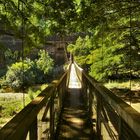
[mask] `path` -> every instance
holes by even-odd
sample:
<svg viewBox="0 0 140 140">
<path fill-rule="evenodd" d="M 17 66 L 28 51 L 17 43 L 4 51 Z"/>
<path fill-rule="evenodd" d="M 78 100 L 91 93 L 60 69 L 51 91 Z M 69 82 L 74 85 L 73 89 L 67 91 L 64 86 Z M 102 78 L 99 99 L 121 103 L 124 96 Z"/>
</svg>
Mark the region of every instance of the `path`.
<svg viewBox="0 0 140 140">
<path fill-rule="evenodd" d="M 76 74 L 75 69 L 73 64 L 72 63 L 71 69 L 69 85 L 68 94 L 64 104 L 64 108 L 62 114 L 60 124 L 58 130 L 59 128 L 59 136 L 55 139 L 62 140 L 88 140 L 93 139 L 92 136 L 93 135 L 92 130 L 92 126 L 90 121 L 85 103 L 85 101 L 82 95 L 83 94 L 81 90 L 81 84 Z"/>
</svg>

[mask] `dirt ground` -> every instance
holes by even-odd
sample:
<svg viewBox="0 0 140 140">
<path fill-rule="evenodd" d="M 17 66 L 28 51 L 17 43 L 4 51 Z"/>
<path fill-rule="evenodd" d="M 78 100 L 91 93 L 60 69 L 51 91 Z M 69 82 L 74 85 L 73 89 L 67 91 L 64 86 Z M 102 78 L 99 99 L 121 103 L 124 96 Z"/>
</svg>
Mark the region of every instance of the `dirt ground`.
<svg viewBox="0 0 140 140">
<path fill-rule="evenodd" d="M 140 89 L 132 89 L 132 91 L 129 90 L 131 89 L 124 89 L 112 88 L 114 89 L 110 89 L 113 93 L 122 99 L 136 110 L 140 113 Z"/>
</svg>

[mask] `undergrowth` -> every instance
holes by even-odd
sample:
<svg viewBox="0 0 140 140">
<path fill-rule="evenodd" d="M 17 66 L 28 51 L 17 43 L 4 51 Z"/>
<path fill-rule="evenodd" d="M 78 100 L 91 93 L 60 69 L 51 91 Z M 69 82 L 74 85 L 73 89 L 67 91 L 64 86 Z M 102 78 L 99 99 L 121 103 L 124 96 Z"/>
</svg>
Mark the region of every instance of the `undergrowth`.
<svg viewBox="0 0 140 140">
<path fill-rule="evenodd" d="M 21 98 L 12 98 L 12 97 L 10 98 L 7 96 L 3 97 L 0 97 L 0 127 L 1 127 L 5 124 L 20 111 L 23 109 L 23 100 L 21 95 Z M 37 87 L 30 87 L 28 90 L 26 95 L 25 96 L 25 105 L 29 104 L 36 96 L 40 94 L 42 90 L 44 90 L 48 85 L 46 84 L 44 84 L 40 86 L 36 88 Z M 7 94 L 6 92 L 5 94 Z M 20 92 L 19 94 L 21 94 Z"/>
<path fill-rule="evenodd" d="M 109 81 L 109 82 L 104 84 L 107 88 L 111 89 L 115 88 L 122 89 L 126 89 L 124 88 L 128 89 L 130 88 L 133 89 L 137 89 L 138 88 L 139 90 L 140 86 L 140 81 L 138 80 L 133 80 L 131 81 Z"/>
</svg>

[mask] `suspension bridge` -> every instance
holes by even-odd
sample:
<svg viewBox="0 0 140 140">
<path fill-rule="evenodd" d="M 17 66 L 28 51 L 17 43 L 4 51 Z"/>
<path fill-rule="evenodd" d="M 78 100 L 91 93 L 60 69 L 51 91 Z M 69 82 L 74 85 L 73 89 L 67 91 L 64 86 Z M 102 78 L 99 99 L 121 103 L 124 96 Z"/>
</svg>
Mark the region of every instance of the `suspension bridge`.
<svg viewBox="0 0 140 140">
<path fill-rule="evenodd" d="M 88 75 L 75 63 L 70 63 L 67 70 L 59 80 L 54 81 L 40 94 L 0 130 L 0 139 L 3 140 L 66 140 L 103 140 L 101 139 L 110 140 L 140 140 L 140 114 L 118 97 L 100 83 L 95 80 Z"/>
</svg>

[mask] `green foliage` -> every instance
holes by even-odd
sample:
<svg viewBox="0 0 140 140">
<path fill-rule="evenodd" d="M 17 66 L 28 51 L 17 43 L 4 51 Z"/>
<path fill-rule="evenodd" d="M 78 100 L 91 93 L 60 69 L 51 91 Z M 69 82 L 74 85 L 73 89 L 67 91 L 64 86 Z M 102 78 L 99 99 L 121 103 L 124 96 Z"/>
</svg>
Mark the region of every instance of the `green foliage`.
<svg viewBox="0 0 140 140">
<path fill-rule="evenodd" d="M 43 84 L 42 86 L 41 84 L 40 90 L 42 91 L 49 86 L 47 85 L 49 84 Z"/>
<path fill-rule="evenodd" d="M 29 97 L 30 101 L 32 101 L 35 97 L 41 93 L 41 90 L 37 89 L 39 90 L 32 89 L 34 88 L 29 88 L 28 91 L 28 93 L 27 93 Z"/>
<path fill-rule="evenodd" d="M 35 76 L 32 70 L 32 66 L 29 62 L 23 61 L 25 62 L 17 62 L 11 65 L 11 67 L 8 67 L 8 70 L 6 74 L 5 84 L 16 90 L 18 90 L 22 88 L 22 87 L 26 87 L 31 85 L 34 84 L 35 78 Z M 32 61 L 31 63 L 33 63 Z"/>
<path fill-rule="evenodd" d="M 39 58 L 36 62 L 37 66 L 37 68 L 43 72 L 44 74 L 49 75 L 52 71 L 54 63 L 50 56 L 49 56 L 48 52 L 47 52 L 44 50 L 40 50 L 40 52 L 38 54 Z"/>
<path fill-rule="evenodd" d="M 69 52 L 73 54 L 74 54 L 75 58 L 75 59 L 78 63 L 79 65 L 84 66 L 87 62 L 87 56 L 89 55 L 90 51 L 91 50 L 93 46 L 92 47 L 91 38 L 90 40 L 89 36 L 86 36 L 84 39 L 80 37 L 77 39 L 75 44 L 69 44 L 68 47 L 67 46 Z"/>
<path fill-rule="evenodd" d="M 27 94 L 26 100 L 26 104 L 27 104 L 32 101 L 35 97 L 39 95 L 41 92 L 42 91 L 48 86 L 48 84 L 44 84 L 38 87 L 39 88 L 29 87 Z"/>
<path fill-rule="evenodd" d="M 7 70 L 6 68 L 2 68 L 4 69 L 0 69 L 0 77 L 1 77 L 5 75 Z M 2 78 L 0 78 L 0 79 L 1 79 Z"/>
<path fill-rule="evenodd" d="M 13 97 L 11 94 L 9 97 L 8 92 L 7 94 L 6 92 L 4 97 L 0 97 L 0 128 L 6 123 L 8 123 L 6 122 L 12 118 L 10 117 L 12 117 L 18 113 L 23 107 L 22 96 L 24 95 L 20 95 L 18 99 L 18 97 Z M 38 86 L 30 87 L 28 90 L 27 94 L 25 94 L 25 105 L 29 104 L 37 95 L 41 93 L 41 91 L 45 89 L 48 85 L 46 84 L 42 84 L 44 85 Z M 15 94 L 17 93 L 12 93 Z"/>
<path fill-rule="evenodd" d="M 39 58 L 35 61 L 36 65 L 35 74 L 36 72 L 36 83 L 44 83 L 49 81 L 49 79 L 50 81 L 52 77 L 52 73 L 54 65 L 53 59 L 49 56 L 48 52 L 47 52 L 44 50 L 40 50 L 38 54 L 38 56 Z"/>
<path fill-rule="evenodd" d="M 35 61 L 31 61 L 30 59 L 27 59 L 22 62 L 17 62 L 8 67 L 8 70 L 5 77 L 6 77 L 5 81 L 4 81 L 3 85 L 7 85 L 15 90 L 18 90 L 24 87 L 27 87 L 32 85 L 36 83 L 40 83 L 47 82 L 51 76 L 50 76 L 52 72 L 54 63 L 53 62 L 53 61 L 48 54 L 48 53 L 42 50 L 38 53 L 39 58 Z"/>
<path fill-rule="evenodd" d="M 0 114 L 2 118 L 6 117 L 10 117 L 15 115 L 16 114 L 22 109 L 23 105 L 22 106 L 21 100 L 17 99 L 10 98 L 12 99 L 6 98 L 8 99 L 4 98 L 0 98 L 0 102 L 1 112 Z"/>
<path fill-rule="evenodd" d="M 15 101 L 11 102 L 12 106 L 11 105 L 7 106 L 6 107 L 5 105 L 6 109 L 4 109 L 2 113 L 4 117 L 6 116 L 10 117 L 8 116 L 13 116 L 17 114 L 19 111 L 20 110 L 22 109 L 22 106 L 20 101 L 16 102 L 18 101 Z"/>
<path fill-rule="evenodd" d="M 62 0 L 54 1 L 56 0 L 37 1 L 39 0 L 30 1 L 12 0 L 4 1 L 0 0 L 0 10 L 2 11 L 0 14 L 0 25 L 2 25 L 2 30 L 1 34 L 8 34 L 7 31 L 13 31 L 15 35 L 19 38 L 24 38 L 24 46 L 29 48 L 30 51 L 35 46 L 40 47 L 44 41 L 44 36 L 51 34 L 59 34 L 60 36 L 64 36 L 70 33 L 81 32 L 88 32 L 92 33 L 92 38 L 86 37 L 85 39 L 79 38 L 74 45 L 69 45 L 69 50 L 75 55 L 75 59 L 78 63 L 84 67 L 90 67 L 89 73 L 93 76 L 99 80 L 115 75 L 121 75 L 123 72 L 126 76 L 130 72 L 130 68 L 135 75 L 139 75 L 140 61 L 139 55 L 140 37 L 140 33 L 139 28 L 140 20 L 140 4 L 139 0 L 132 1 L 128 1 L 108 0 L 109 1 L 78 0 L 68 1 Z M 43 66 L 44 61 L 46 56 L 42 53 L 41 59 L 37 61 L 37 66 L 39 70 L 38 74 L 42 75 L 43 72 L 47 76 L 50 70 Z M 45 77 L 38 80 L 42 81 Z M 134 63 L 130 65 L 130 61 Z"/>
<path fill-rule="evenodd" d="M 25 32 L 26 33 L 26 37 L 24 39 L 26 43 L 24 43 L 26 48 L 29 47 L 35 47 L 40 45 L 43 41 L 43 36 L 48 34 L 47 33 L 44 26 L 40 26 L 46 22 L 41 18 L 44 12 L 44 5 L 37 1 L 24 1 L 18 0 L 20 1 L 14 0 L 10 0 L 6 1 L 0 1 L 0 24 L 2 28 L 1 29 L 1 34 L 10 34 L 12 33 L 8 30 L 12 31 L 17 38 L 21 38 L 25 36 Z M 39 37 L 38 35 L 39 33 Z"/>
<path fill-rule="evenodd" d="M 136 29 L 139 28 L 140 18 L 140 12 L 139 1 L 120 1 L 114 0 L 113 2 L 109 0 L 110 1 L 95 1 L 97 2 L 83 0 L 78 3 L 79 7 L 77 11 L 79 16 L 78 20 L 81 19 L 79 26 L 84 30 L 92 32 L 92 36 L 89 40 L 91 43 L 91 45 L 86 44 L 84 48 L 85 41 L 86 43 L 85 39 L 78 39 L 75 44 L 71 44 L 68 46 L 68 50 L 75 55 L 75 59 L 77 63 L 84 67 L 88 67 L 89 71 L 89 74 L 98 80 L 104 80 L 110 78 L 115 78 L 113 79 L 121 78 L 125 78 L 130 79 L 130 70 L 132 74 L 131 78 L 135 77 L 139 77 L 140 70 L 140 54 L 139 50 L 140 42 L 140 32 Z"/>
<path fill-rule="evenodd" d="M 5 50 L 4 54 L 5 60 L 7 65 L 9 65 L 17 61 L 18 59 L 18 51 L 11 51 L 10 49 L 6 49 L 8 50 Z"/>
<path fill-rule="evenodd" d="M 87 66 L 89 70 L 89 74 L 98 80 L 104 80 L 110 78 L 115 78 L 113 79 L 121 78 L 125 78 L 129 79 L 130 77 L 130 68 L 132 73 L 132 77 L 139 77 L 140 70 L 140 64 L 139 66 L 140 58 L 139 50 L 140 42 L 140 36 L 139 31 L 134 30 L 136 25 L 136 22 L 139 22 L 137 18 L 132 18 L 133 25 L 131 30 L 128 28 L 120 28 L 123 26 L 129 26 L 130 22 L 130 21 L 129 17 L 123 16 L 125 17 L 119 17 L 118 21 L 113 21 L 110 23 L 102 25 L 98 25 L 97 27 L 93 29 L 93 36 L 89 38 L 89 37 L 83 38 L 85 39 L 79 38 L 78 38 L 75 44 L 71 44 L 68 46 L 68 50 L 75 55 L 75 59 L 82 67 L 87 68 Z"/>
</svg>

